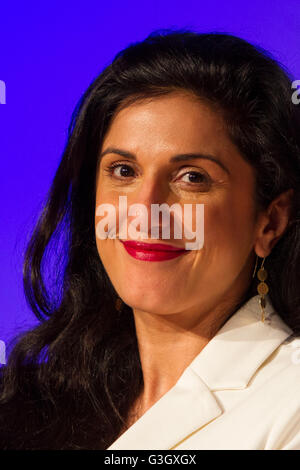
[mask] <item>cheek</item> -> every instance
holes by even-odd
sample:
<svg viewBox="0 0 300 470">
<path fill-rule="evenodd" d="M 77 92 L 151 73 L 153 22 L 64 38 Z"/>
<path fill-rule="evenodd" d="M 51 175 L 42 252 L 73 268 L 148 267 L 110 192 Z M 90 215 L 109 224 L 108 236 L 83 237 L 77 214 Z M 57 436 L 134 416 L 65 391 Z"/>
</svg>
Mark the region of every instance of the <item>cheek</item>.
<svg viewBox="0 0 300 470">
<path fill-rule="evenodd" d="M 217 258 L 220 265 L 227 259 L 227 263 L 234 262 L 234 259 L 239 264 L 246 260 L 253 244 L 254 218 L 254 206 L 250 200 L 244 200 L 240 199 L 236 197 L 228 197 L 222 204 L 212 205 L 206 208 L 204 229 L 205 237 L 204 246 L 207 246 L 208 251 L 213 251 L 217 262 Z"/>
<path fill-rule="evenodd" d="M 99 256 L 104 266 L 106 267 L 108 259 L 109 259 L 109 247 L 107 247 L 107 244 L 105 240 L 101 240 L 97 239 L 97 248 Z"/>
<path fill-rule="evenodd" d="M 116 198 L 115 194 L 106 189 L 104 185 L 101 182 L 101 177 L 98 181 L 96 192 L 95 212 L 94 219 L 95 223 L 94 227 L 95 233 L 96 243 L 98 254 L 103 265 L 106 271 L 113 269 L 114 261 L 112 254 L 112 243 L 115 241 L 112 239 L 103 239 L 99 238 L 98 234 L 99 228 L 99 223 L 105 216 L 97 216 L 96 212 L 100 205 L 105 204 L 109 204 L 116 207 Z M 105 226 L 101 225 L 101 232 L 103 228 L 107 231 L 108 229 L 108 225 Z M 115 217 L 110 218 L 111 222 L 114 223 Z"/>
<path fill-rule="evenodd" d="M 119 259 L 117 259 L 115 249 L 115 245 L 114 247 L 115 240 L 111 240 L 109 239 L 105 240 L 101 240 L 97 239 L 97 249 L 99 257 L 104 268 L 107 274 L 111 281 L 115 284 L 115 280 L 118 279 L 118 274 L 120 269 L 119 263 Z"/>
</svg>

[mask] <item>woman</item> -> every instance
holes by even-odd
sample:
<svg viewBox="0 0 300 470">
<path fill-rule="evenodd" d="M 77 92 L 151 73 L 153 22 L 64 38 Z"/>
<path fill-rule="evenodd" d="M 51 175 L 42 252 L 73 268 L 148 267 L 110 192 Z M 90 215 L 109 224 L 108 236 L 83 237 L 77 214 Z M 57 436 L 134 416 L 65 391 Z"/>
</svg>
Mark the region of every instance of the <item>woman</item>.
<svg viewBox="0 0 300 470">
<path fill-rule="evenodd" d="M 300 449 L 300 370 L 295 356 L 300 326 L 299 282 L 300 240 L 299 222 L 300 200 L 300 109 L 291 102 L 291 78 L 265 51 L 233 36 L 219 33 L 203 34 L 187 31 L 164 31 L 156 33 L 120 52 L 87 89 L 73 115 L 67 143 L 46 204 L 27 248 L 24 265 L 24 283 L 27 299 L 40 322 L 39 326 L 19 338 L 3 371 L 0 407 L 0 440 L 2 448 L 42 449 Z M 143 224 L 147 237 L 121 236 L 121 222 L 101 228 L 115 232 L 113 237 L 101 237 L 100 223 L 107 203 L 120 215 L 120 196 L 126 197 L 127 205 L 139 204 L 150 214 L 155 204 L 192 206 L 193 228 L 196 220 L 195 205 L 204 206 L 204 244 L 199 249 L 187 249 L 187 234 L 177 239 L 172 228 L 168 239 L 162 236 L 163 223 L 159 223 L 159 240 L 154 240 Z M 49 261 L 55 280 L 51 288 L 46 285 L 42 262 L 49 251 L 53 254 Z"/>
</svg>

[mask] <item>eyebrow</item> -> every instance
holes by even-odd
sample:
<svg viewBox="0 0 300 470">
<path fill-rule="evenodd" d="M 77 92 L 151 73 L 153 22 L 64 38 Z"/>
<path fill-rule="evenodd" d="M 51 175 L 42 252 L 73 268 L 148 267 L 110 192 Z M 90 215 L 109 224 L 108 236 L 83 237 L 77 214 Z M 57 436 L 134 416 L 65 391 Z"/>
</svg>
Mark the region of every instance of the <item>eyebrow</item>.
<svg viewBox="0 0 300 470">
<path fill-rule="evenodd" d="M 176 162 L 187 161 L 193 159 L 205 159 L 210 160 L 214 162 L 220 166 L 227 174 L 230 174 L 228 168 L 218 159 L 216 157 L 209 154 L 197 153 L 185 153 L 183 154 L 178 154 L 171 157 L 169 161 L 171 163 Z M 136 156 L 132 153 L 128 151 L 121 149 L 113 147 L 109 147 L 100 154 L 100 159 L 105 155 L 110 153 L 114 153 L 127 158 L 131 159 L 135 161 L 137 160 Z"/>
</svg>

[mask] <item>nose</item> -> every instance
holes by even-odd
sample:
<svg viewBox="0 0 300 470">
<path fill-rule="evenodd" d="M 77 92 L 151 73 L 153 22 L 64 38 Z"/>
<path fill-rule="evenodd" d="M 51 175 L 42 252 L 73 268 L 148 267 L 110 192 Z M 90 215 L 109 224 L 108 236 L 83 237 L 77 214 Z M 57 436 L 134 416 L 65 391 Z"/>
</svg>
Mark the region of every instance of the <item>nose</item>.
<svg viewBox="0 0 300 470">
<path fill-rule="evenodd" d="M 162 238 L 162 231 L 163 217 L 160 211 L 158 218 L 151 217 L 153 204 L 161 206 L 163 204 L 172 205 L 171 198 L 168 182 L 163 176 L 153 175 L 143 180 L 135 192 L 128 195 L 128 207 L 134 204 L 138 204 L 144 206 L 141 210 L 145 215 L 147 221 L 148 233 L 148 237 L 151 238 L 151 230 L 158 238 Z M 128 215 L 129 223 L 134 216 Z M 171 215 L 171 221 L 172 219 L 172 213 Z"/>
<path fill-rule="evenodd" d="M 152 204 L 161 204 L 168 201 L 169 192 L 169 188 L 166 180 L 162 176 L 154 175 L 148 178 L 145 178 L 135 193 L 133 194 L 132 203 L 139 203 L 144 205 L 150 209 Z"/>
</svg>

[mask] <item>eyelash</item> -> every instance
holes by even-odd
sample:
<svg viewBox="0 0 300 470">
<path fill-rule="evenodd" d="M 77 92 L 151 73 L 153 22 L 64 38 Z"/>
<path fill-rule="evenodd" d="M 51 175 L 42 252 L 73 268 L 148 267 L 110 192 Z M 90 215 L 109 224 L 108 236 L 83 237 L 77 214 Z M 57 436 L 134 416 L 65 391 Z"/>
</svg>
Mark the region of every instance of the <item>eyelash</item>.
<svg viewBox="0 0 300 470">
<path fill-rule="evenodd" d="M 121 167 L 125 167 L 129 168 L 134 171 L 134 170 L 130 165 L 123 163 L 115 162 L 110 165 L 105 169 L 103 170 L 112 178 L 116 178 L 122 181 L 123 181 L 130 177 L 123 176 L 115 177 L 113 173 L 115 169 L 116 168 Z M 185 184 L 189 184 L 193 186 L 199 186 L 205 184 L 211 183 L 212 181 L 210 177 L 206 174 L 198 171 L 192 170 L 182 174 L 181 176 L 184 176 L 190 173 L 200 175 L 205 178 L 205 181 L 199 183 L 185 182 Z"/>
</svg>

